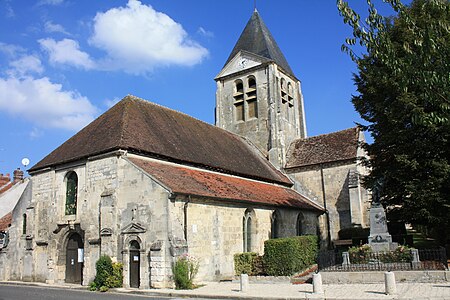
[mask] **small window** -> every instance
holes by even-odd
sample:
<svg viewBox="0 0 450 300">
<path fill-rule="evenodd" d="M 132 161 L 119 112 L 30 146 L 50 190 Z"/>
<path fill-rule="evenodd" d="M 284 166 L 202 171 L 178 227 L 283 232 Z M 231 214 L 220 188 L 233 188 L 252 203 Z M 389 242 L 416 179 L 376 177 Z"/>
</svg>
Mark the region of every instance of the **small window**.
<svg viewBox="0 0 450 300">
<path fill-rule="evenodd" d="M 135 240 L 134 240 L 130 242 L 130 250 L 139 250 L 140 248 L 139 242 Z"/>
<path fill-rule="evenodd" d="M 302 213 L 299 213 L 297 218 L 296 227 L 297 236 L 300 236 L 304 234 L 303 231 L 303 225 L 304 217 Z"/>
<path fill-rule="evenodd" d="M 278 214 L 279 215 L 277 211 L 274 211 L 271 218 L 271 237 L 272 239 L 280 237 L 279 236 L 279 218 Z"/>
<path fill-rule="evenodd" d="M 248 80 L 248 85 L 250 90 L 255 89 L 256 89 L 256 81 L 254 77 L 250 77 Z"/>
<path fill-rule="evenodd" d="M 250 100 L 252 101 L 248 101 L 248 114 L 249 118 L 256 118 L 258 117 L 257 110 L 257 101 L 255 100 Z"/>
<path fill-rule="evenodd" d="M 238 80 L 240 81 L 236 81 L 236 93 L 243 93 L 244 89 L 242 81 Z"/>
<path fill-rule="evenodd" d="M 242 80 L 237 80 L 234 82 L 235 86 L 235 91 L 233 95 L 234 101 L 234 110 L 235 120 L 239 122 L 258 117 L 257 87 L 256 80 L 253 76 L 249 76 L 245 86 Z"/>
<path fill-rule="evenodd" d="M 74 215 L 76 214 L 77 206 L 77 199 L 78 179 L 77 174 L 72 171 L 67 174 L 66 181 L 66 197 L 65 214 L 68 215 Z"/>
<path fill-rule="evenodd" d="M 251 252 L 252 250 L 252 235 L 254 230 L 254 226 L 253 222 L 254 222 L 252 214 L 253 210 L 247 209 L 243 218 L 243 252 Z"/>
<path fill-rule="evenodd" d="M 22 234 L 25 235 L 27 234 L 27 215 L 25 214 L 23 214 L 23 219 L 22 230 Z"/>
<path fill-rule="evenodd" d="M 235 107 L 235 117 L 236 121 L 244 121 L 245 116 L 244 103 L 244 88 L 243 83 L 241 80 L 237 80 L 235 83 L 234 105 Z"/>
<path fill-rule="evenodd" d="M 246 93 L 246 99 L 248 111 L 248 118 L 250 119 L 259 117 L 258 116 L 258 111 L 257 92 L 256 79 L 253 77 L 249 77 L 248 80 L 248 89 Z"/>
</svg>

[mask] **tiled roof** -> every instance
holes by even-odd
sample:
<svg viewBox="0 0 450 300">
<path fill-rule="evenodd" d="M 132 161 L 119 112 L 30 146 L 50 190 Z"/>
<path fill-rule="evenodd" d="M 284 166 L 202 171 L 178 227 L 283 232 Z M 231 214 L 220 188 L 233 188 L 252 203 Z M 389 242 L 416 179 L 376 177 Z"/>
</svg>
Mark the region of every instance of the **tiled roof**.
<svg viewBox="0 0 450 300">
<path fill-rule="evenodd" d="M 12 222 L 12 211 L 1 218 L 0 219 L 0 231 L 7 231 L 10 226 Z"/>
<path fill-rule="evenodd" d="M 25 189 L 27 188 L 30 183 L 30 182 L 29 178 L 25 178 L 24 180 L 17 183 L 12 186 L 8 191 L 1 194 L 0 197 L 0 217 L 2 217 L 12 211 L 24 193 Z"/>
<path fill-rule="evenodd" d="M 185 164 L 193 165 L 232 174 L 238 174 L 266 181 L 292 185 L 289 179 L 276 169 L 252 146 L 241 137 L 219 128 L 198 120 L 187 115 L 138 98 L 133 96 L 127 96 L 117 104 L 99 117 L 31 168 L 30 172 L 68 162 L 86 158 L 119 149 Z"/>
<path fill-rule="evenodd" d="M 292 142 L 288 150 L 286 168 L 291 168 L 311 165 L 330 162 L 353 159 L 357 159 L 357 154 L 359 135 L 359 131 L 358 127 L 355 127 L 344 130 L 327 134 L 296 140 Z"/>
<path fill-rule="evenodd" d="M 9 182 L 7 183 L 2 186 L 0 186 L 0 194 L 1 194 L 9 190 L 13 185 L 13 183 L 11 182 Z"/>
<path fill-rule="evenodd" d="M 272 60 L 289 74 L 295 77 L 295 76 L 286 59 L 272 35 L 257 11 L 255 10 L 243 31 L 225 64 L 228 64 L 240 50 L 247 51 Z"/>
<path fill-rule="evenodd" d="M 292 189 L 283 186 L 247 179 L 240 177 L 227 175 L 194 168 L 191 168 L 180 165 L 153 160 L 134 158 L 129 157 L 130 161 L 164 185 L 173 193 L 198 196 L 233 201 L 242 201 L 257 204 L 299 208 L 319 211 L 323 211 L 322 207 L 303 196 Z"/>
</svg>

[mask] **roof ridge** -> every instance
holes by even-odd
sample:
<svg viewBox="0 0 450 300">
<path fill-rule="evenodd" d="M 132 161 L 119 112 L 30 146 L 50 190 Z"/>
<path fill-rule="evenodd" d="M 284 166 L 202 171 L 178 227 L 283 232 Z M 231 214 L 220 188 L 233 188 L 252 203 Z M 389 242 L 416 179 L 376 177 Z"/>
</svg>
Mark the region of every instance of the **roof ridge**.
<svg viewBox="0 0 450 300">
<path fill-rule="evenodd" d="M 227 130 L 217 126 L 215 124 L 211 124 L 207 122 L 187 114 L 181 111 L 176 110 L 168 107 L 140 97 L 129 94 L 125 98 L 129 97 L 131 101 L 132 100 L 135 100 L 140 101 L 146 104 L 147 105 L 152 105 L 160 108 L 164 110 L 166 110 L 180 114 L 194 120 L 202 123 L 208 126 L 211 126 L 229 135 L 237 137 L 241 139 L 246 139 L 244 137 L 240 135 Z"/>
<path fill-rule="evenodd" d="M 323 133 L 318 135 L 302 138 L 301 138 L 294 140 L 294 142 L 297 141 L 302 140 L 306 140 L 315 138 L 320 137 L 327 136 L 329 135 L 338 133 L 351 130 L 352 129 L 356 129 L 360 128 L 357 126 L 353 126 L 355 127 L 352 127 L 336 131 L 327 133 Z"/>
</svg>

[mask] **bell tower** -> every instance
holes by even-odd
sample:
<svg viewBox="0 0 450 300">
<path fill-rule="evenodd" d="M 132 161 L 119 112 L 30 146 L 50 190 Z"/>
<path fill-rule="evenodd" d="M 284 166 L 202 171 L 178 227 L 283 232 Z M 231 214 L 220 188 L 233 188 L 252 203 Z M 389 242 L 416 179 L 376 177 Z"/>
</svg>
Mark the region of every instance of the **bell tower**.
<svg viewBox="0 0 450 300">
<path fill-rule="evenodd" d="M 216 126 L 246 137 L 266 155 L 272 164 L 281 169 L 285 166 L 287 149 L 293 140 L 306 137 L 306 128 L 303 99 L 300 82 L 294 74 L 274 39 L 258 13 L 256 8 L 239 38 L 224 66 L 215 79 L 217 85 L 216 96 Z"/>
</svg>

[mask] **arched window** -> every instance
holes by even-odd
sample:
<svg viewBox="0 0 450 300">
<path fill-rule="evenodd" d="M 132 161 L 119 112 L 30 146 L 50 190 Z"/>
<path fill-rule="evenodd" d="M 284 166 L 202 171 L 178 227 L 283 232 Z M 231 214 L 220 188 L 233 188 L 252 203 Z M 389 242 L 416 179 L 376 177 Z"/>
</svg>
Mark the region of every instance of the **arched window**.
<svg viewBox="0 0 450 300">
<path fill-rule="evenodd" d="M 23 217 L 22 232 L 23 235 L 26 235 L 27 233 L 27 216 L 24 212 Z"/>
<path fill-rule="evenodd" d="M 236 80 L 235 83 L 235 92 L 233 96 L 234 98 L 235 113 L 235 117 L 236 121 L 244 121 L 245 112 L 244 107 L 244 86 L 242 81 L 240 80 Z"/>
<path fill-rule="evenodd" d="M 243 218 L 243 252 L 251 252 L 252 250 L 252 236 L 254 228 L 254 222 L 252 214 L 254 212 L 250 209 L 247 209 Z"/>
<path fill-rule="evenodd" d="M 78 178 L 76 173 L 72 171 L 67 174 L 66 179 L 66 195 L 65 214 L 68 215 L 74 215 L 76 214 L 77 206 L 77 198 L 78 182 Z"/>
<path fill-rule="evenodd" d="M 299 213 L 297 218 L 296 227 L 297 236 L 303 235 L 303 223 L 304 217 L 302 213 Z"/>
<path fill-rule="evenodd" d="M 279 227 L 280 219 L 278 211 L 274 211 L 272 214 L 271 221 L 271 238 L 278 238 L 279 236 Z"/>
<path fill-rule="evenodd" d="M 252 76 L 248 78 L 248 89 L 246 93 L 246 98 L 248 110 L 248 117 L 249 119 L 258 117 L 257 104 L 257 90 L 256 79 Z"/>
</svg>

